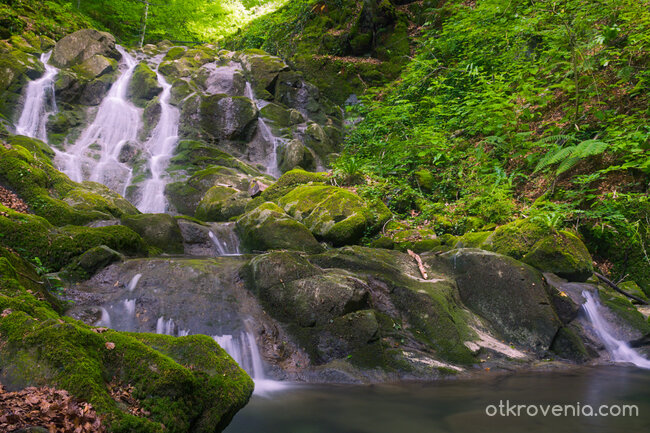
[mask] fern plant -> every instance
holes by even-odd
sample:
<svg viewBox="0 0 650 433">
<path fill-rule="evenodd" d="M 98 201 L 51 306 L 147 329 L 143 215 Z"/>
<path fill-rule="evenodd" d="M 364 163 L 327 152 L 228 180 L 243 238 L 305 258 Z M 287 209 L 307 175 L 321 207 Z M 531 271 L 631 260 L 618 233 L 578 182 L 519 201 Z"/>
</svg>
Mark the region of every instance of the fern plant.
<svg viewBox="0 0 650 433">
<path fill-rule="evenodd" d="M 577 144 L 563 147 L 557 147 L 549 151 L 538 163 L 534 171 L 537 172 L 548 168 L 549 167 L 557 165 L 555 173 L 558 176 L 574 167 L 577 163 L 586 158 L 601 154 L 607 150 L 608 144 L 602 141 L 594 139 L 588 139 Z"/>
</svg>

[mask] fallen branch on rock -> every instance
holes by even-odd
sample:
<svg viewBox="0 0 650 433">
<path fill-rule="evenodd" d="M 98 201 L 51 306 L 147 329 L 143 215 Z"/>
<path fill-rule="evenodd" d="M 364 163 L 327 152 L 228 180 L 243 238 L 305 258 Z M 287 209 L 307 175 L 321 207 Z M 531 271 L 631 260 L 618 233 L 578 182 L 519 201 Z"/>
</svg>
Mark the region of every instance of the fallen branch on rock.
<svg viewBox="0 0 650 433">
<path fill-rule="evenodd" d="M 596 272 L 594 274 L 602 281 L 615 290 L 620 293 L 631 299 L 632 299 L 644 305 L 648 305 L 648 302 L 634 295 L 628 293 L 623 290 L 619 287 L 613 282 L 604 276 Z"/>
<path fill-rule="evenodd" d="M 419 255 L 415 253 L 409 249 L 407 252 L 410 256 L 414 258 L 418 265 L 418 267 L 424 279 L 428 279 L 428 277 L 422 261 Z"/>
</svg>

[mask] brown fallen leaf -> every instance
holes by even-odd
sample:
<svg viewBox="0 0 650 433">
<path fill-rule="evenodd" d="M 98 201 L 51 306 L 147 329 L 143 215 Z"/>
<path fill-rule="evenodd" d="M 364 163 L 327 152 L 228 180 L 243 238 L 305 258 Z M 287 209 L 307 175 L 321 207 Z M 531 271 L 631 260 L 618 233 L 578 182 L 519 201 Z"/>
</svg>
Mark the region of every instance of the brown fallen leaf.
<svg viewBox="0 0 650 433">
<path fill-rule="evenodd" d="M 105 345 L 106 349 L 109 350 L 113 350 L 115 347 L 115 343 L 111 342 L 106 342 Z"/>
<path fill-rule="evenodd" d="M 107 331 L 109 329 L 104 327 L 99 327 L 97 328 L 93 328 L 92 331 L 96 333 L 100 334 Z"/>
</svg>

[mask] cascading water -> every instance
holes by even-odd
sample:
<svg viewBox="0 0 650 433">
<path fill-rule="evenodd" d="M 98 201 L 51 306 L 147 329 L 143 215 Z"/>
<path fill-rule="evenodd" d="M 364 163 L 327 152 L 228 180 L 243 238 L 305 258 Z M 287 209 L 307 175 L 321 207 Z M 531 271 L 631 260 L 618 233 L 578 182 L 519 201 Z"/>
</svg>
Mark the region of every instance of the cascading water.
<svg viewBox="0 0 650 433">
<path fill-rule="evenodd" d="M 23 110 L 16 126 L 16 134 L 23 135 L 39 139 L 46 142 L 47 138 L 46 126 L 49 116 L 57 112 L 57 108 L 54 93 L 54 85 L 55 79 L 58 73 L 58 69 L 48 64 L 52 51 L 41 54 L 40 59 L 45 68 L 45 74 L 40 78 L 28 83 L 26 91 Z"/>
<path fill-rule="evenodd" d="M 264 396 L 270 392 L 280 390 L 287 387 L 287 383 L 272 380 L 267 378 L 264 371 L 263 364 L 253 333 L 246 331 L 242 331 L 238 337 L 231 335 L 221 335 L 213 336 L 213 338 L 239 365 L 243 369 L 251 376 L 255 383 L 254 394 Z"/>
<path fill-rule="evenodd" d="M 279 143 L 281 139 L 275 136 L 267 124 L 262 117 L 258 117 L 258 133 L 261 139 L 270 146 L 268 159 L 266 165 L 268 174 L 277 178 L 280 177 L 281 173 L 278 164 L 277 152 Z M 250 83 L 247 81 L 245 89 L 245 96 L 253 101 L 259 110 L 269 103 L 268 102 L 255 98 L 253 90 Z"/>
<path fill-rule="evenodd" d="M 211 230 L 208 232 L 209 236 L 217 251 L 217 256 L 237 256 L 241 255 L 239 239 L 234 229 L 234 223 L 214 223 Z"/>
<path fill-rule="evenodd" d="M 174 151 L 175 146 L 178 141 L 178 133 L 180 113 L 178 109 L 170 104 L 171 92 L 171 85 L 164 78 L 161 73 L 157 71 L 158 82 L 163 89 L 160 98 L 161 115 L 159 121 L 150 138 L 144 146 L 149 155 L 151 178 L 143 182 L 140 201 L 137 206 L 142 213 L 162 213 L 166 211 L 167 203 L 164 193 L 166 182 L 165 170 Z"/>
<path fill-rule="evenodd" d="M 582 305 L 594 329 L 604 345 L 613 362 L 631 363 L 638 367 L 646 369 L 650 369 L 650 361 L 642 357 L 625 342 L 614 337 L 608 325 L 601 312 L 603 308 L 599 302 L 590 292 L 585 290 L 581 293 L 587 301 Z"/>
<path fill-rule="evenodd" d="M 135 59 L 120 46 L 116 46 L 117 50 L 121 53 L 126 69 L 112 86 L 109 92 L 100 105 L 94 120 L 82 133 L 76 143 L 64 152 L 57 152 L 62 171 L 75 181 L 91 180 L 102 183 L 123 195 L 130 182 L 132 170 L 126 165 L 119 161 L 119 155 L 122 148 L 127 142 L 136 140 L 138 130 L 140 126 L 140 110 L 127 100 L 127 89 L 137 63 Z M 98 153 L 92 154 L 98 148 Z"/>
</svg>

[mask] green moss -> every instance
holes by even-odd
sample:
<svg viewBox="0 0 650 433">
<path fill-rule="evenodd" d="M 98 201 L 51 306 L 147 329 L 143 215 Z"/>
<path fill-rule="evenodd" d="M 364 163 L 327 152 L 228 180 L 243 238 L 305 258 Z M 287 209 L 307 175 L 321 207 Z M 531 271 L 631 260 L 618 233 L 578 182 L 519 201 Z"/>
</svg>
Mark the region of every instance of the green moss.
<svg viewBox="0 0 650 433">
<path fill-rule="evenodd" d="M 599 297 L 602 303 L 615 313 L 619 317 L 632 327 L 645 335 L 650 332 L 650 324 L 646 318 L 642 315 L 630 301 L 630 300 L 623 296 L 610 290 L 601 290 L 599 292 Z"/>
<path fill-rule="evenodd" d="M 483 246 L 483 248 L 502 254 L 510 256 L 516 259 L 520 259 L 529 252 L 533 245 L 549 234 L 548 230 L 539 226 L 535 222 L 530 219 L 523 219 L 498 227 L 487 239 Z"/>
<path fill-rule="evenodd" d="M 487 239 L 493 232 L 486 231 L 484 232 L 469 232 L 460 237 L 456 243 L 455 248 L 481 248 Z"/>
<path fill-rule="evenodd" d="M 0 183 L 16 192 L 29 206 L 34 213 L 45 218 L 54 225 L 77 224 L 85 224 L 96 219 L 107 219 L 127 213 L 137 213 L 136 209 L 122 198 L 105 187 L 92 183 L 80 185 L 74 182 L 54 168 L 50 159 L 51 151 L 40 141 L 23 137 L 13 137 L 9 140 L 10 148 L 0 146 Z"/>
<path fill-rule="evenodd" d="M 80 256 L 75 258 L 73 262 L 65 267 L 62 271 L 62 278 L 72 281 L 84 280 L 90 277 L 103 268 L 115 262 L 124 260 L 124 256 L 121 254 L 103 245 L 91 248 Z"/>
<path fill-rule="evenodd" d="M 217 185 L 209 189 L 198 205 L 195 216 L 199 219 L 205 221 L 227 221 L 231 218 L 240 215 L 244 213 L 246 205 L 250 198 L 247 193 L 240 193 L 236 189 L 229 187 Z"/>
<path fill-rule="evenodd" d="M 584 362 L 590 359 L 590 357 L 584 344 L 580 338 L 573 329 L 566 327 L 562 327 L 558 332 L 551 346 L 551 350 L 561 357 L 578 362 Z"/>
<path fill-rule="evenodd" d="M 250 251 L 262 251 L 274 249 L 288 249 L 309 252 L 319 252 L 324 249 L 316 240 L 306 227 L 290 217 L 278 206 L 270 202 L 266 202 L 239 218 L 236 226 L 244 247 Z"/>
<path fill-rule="evenodd" d="M 143 215 L 124 216 L 121 221 L 124 226 L 128 227 L 138 234 L 151 246 L 158 248 L 164 252 L 174 254 L 182 254 L 184 251 L 182 234 L 176 220 L 170 214 L 141 214 Z"/>
<path fill-rule="evenodd" d="M 319 185 L 303 185 L 294 189 L 277 201 L 282 208 L 292 216 L 303 223 L 318 237 L 337 246 L 356 242 L 366 233 L 372 236 L 391 216 L 390 211 L 383 208 L 375 202 L 371 206 L 358 196 L 344 189 L 331 186 Z"/>
<path fill-rule="evenodd" d="M 146 104 L 162 92 L 162 87 L 159 85 L 156 74 L 145 62 L 140 62 L 136 67 L 133 73 L 132 79 L 130 80 L 128 90 L 128 95 L 135 105 L 144 108 Z"/>
<path fill-rule="evenodd" d="M 262 193 L 262 197 L 267 201 L 275 201 L 288 193 L 299 185 L 308 184 L 319 184 L 327 182 L 327 177 L 322 173 L 314 173 L 305 171 L 301 169 L 295 169 L 289 171 L 284 174 L 272 185 Z"/>
<path fill-rule="evenodd" d="M 163 61 L 171 61 L 176 60 L 184 56 L 185 52 L 185 48 L 184 47 L 176 46 L 177 47 L 173 47 L 168 51 L 163 59 Z"/>
<path fill-rule="evenodd" d="M 535 243 L 530 251 L 523 257 L 522 261 L 544 272 L 551 272 L 556 274 L 571 281 L 586 281 L 593 273 L 593 268 L 591 256 L 582 241 L 573 233 L 566 231 L 560 231 L 557 233 L 546 237 Z"/>
</svg>

